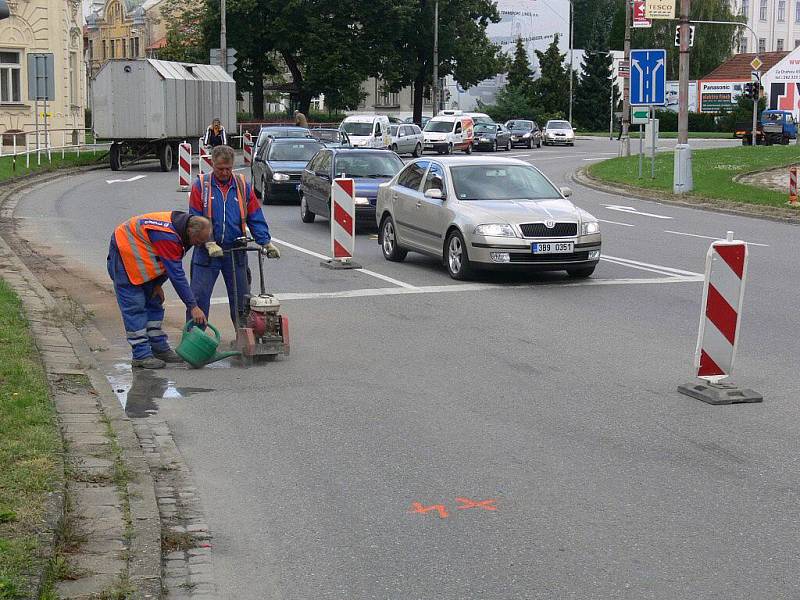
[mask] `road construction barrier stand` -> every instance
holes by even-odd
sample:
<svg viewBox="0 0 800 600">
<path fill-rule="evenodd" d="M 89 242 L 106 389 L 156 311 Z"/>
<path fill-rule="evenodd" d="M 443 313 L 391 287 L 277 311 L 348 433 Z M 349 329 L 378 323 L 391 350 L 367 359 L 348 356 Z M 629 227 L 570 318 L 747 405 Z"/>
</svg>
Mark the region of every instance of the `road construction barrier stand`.
<svg viewBox="0 0 800 600">
<path fill-rule="evenodd" d="M 191 144 L 184 142 L 179 145 L 178 175 L 179 179 L 178 186 L 178 191 L 189 191 L 191 184 L 191 174 L 192 168 L 191 159 L 192 151 Z"/>
<path fill-rule="evenodd" d="M 243 148 L 244 164 L 249 166 L 252 162 L 252 137 L 249 132 L 245 132 L 243 136 Z"/>
<path fill-rule="evenodd" d="M 746 402 L 760 402 L 763 398 L 751 390 L 743 390 L 730 383 L 719 383 L 732 374 L 737 347 L 747 268 L 748 249 L 745 242 L 733 239 L 733 232 L 728 232 L 726 239 L 713 242 L 707 253 L 699 332 L 694 361 L 694 373 L 699 379 L 704 380 L 704 384 L 688 384 L 679 387 L 679 391 L 712 404 L 726 404 Z"/>
<path fill-rule="evenodd" d="M 201 175 L 212 172 L 212 164 L 211 155 L 205 154 L 201 152 L 199 159 L 199 171 Z"/>
<path fill-rule="evenodd" d="M 323 262 L 323 266 L 331 268 L 361 268 L 352 262 L 355 242 L 355 184 L 353 179 L 345 178 L 337 178 L 333 180 L 331 199 L 331 217 L 330 221 L 331 241 L 331 260 Z"/>
<path fill-rule="evenodd" d="M 789 205 L 798 205 L 797 188 L 797 166 L 791 166 L 789 172 Z"/>
</svg>

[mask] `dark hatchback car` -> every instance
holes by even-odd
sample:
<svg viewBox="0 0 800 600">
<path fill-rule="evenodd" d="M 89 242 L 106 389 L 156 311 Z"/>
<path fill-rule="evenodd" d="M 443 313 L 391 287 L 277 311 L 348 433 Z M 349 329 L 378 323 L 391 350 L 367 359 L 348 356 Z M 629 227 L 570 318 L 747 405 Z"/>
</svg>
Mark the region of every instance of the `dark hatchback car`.
<svg viewBox="0 0 800 600">
<path fill-rule="evenodd" d="M 528 148 L 536 147 L 540 148 L 542 144 L 542 136 L 540 128 L 535 121 L 518 119 L 509 121 L 504 125 L 511 131 L 511 142 L 512 146 L 524 146 Z"/>
<path fill-rule="evenodd" d="M 403 168 L 404 164 L 397 154 L 389 150 L 363 149 L 332 149 L 324 148 L 308 164 L 303 172 L 299 189 L 301 196 L 301 218 L 303 222 L 310 223 L 314 221 L 316 215 L 330 219 L 330 210 L 331 188 L 333 179 L 342 175 L 355 180 L 355 205 L 357 225 L 375 225 L 375 207 L 379 185 L 388 181 Z"/>
<path fill-rule="evenodd" d="M 506 150 L 511 150 L 511 133 L 505 126 L 494 123 L 479 123 L 474 125 L 474 131 L 473 148 L 476 150 L 488 150 L 497 151 L 501 149 Z"/>
<path fill-rule="evenodd" d="M 312 137 L 309 129 L 292 125 L 280 124 L 268 124 L 262 126 L 256 139 L 253 150 L 254 157 L 261 148 L 268 140 L 273 139 L 292 137 L 301 138 L 310 138 Z"/>
<path fill-rule="evenodd" d="M 299 200 L 297 187 L 300 182 L 302 173 L 308 162 L 324 145 L 315 139 L 301 138 L 279 138 L 271 140 L 263 145 L 254 159 L 252 167 L 252 182 L 256 196 L 262 199 L 265 205 L 274 200 Z"/>
</svg>

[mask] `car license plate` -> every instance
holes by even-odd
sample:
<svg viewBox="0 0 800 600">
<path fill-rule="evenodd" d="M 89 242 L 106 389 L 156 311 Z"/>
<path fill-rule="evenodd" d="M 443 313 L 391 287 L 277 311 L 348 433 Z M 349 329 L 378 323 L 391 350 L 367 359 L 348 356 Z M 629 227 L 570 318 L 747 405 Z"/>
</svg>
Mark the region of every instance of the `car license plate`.
<svg viewBox="0 0 800 600">
<path fill-rule="evenodd" d="M 574 243 L 572 242 L 553 242 L 543 243 L 531 243 L 531 250 L 533 254 L 550 254 L 573 253 Z"/>
</svg>

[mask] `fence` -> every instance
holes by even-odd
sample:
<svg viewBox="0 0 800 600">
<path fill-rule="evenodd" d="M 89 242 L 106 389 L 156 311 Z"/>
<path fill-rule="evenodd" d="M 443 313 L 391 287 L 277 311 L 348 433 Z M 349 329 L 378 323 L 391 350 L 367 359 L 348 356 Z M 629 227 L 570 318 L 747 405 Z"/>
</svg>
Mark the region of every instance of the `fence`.
<svg viewBox="0 0 800 600">
<path fill-rule="evenodd" d="M 75 153 L 79 157 L 82 150 L 96 154 L 98 149 L 107 150 L 108 143 L 99 144 L 95 143 L 94 135 L 91 129 L 66 128 L 64 129 L 50 129 L 46 131 L 29 131 L 9 132 L 0 134 L 0 159 L 11 156 L 14 171 L 17 167 L 17 158 L 25 156 L 25 168 L 30 168 L 31 155 L 35 155 L 36 165 L 41 165 L 43 154 L 48 163 L 52 161 L 52 155 L 61 152 L 61 160 L 65 158 L 66 152 Z"/>
</svg>

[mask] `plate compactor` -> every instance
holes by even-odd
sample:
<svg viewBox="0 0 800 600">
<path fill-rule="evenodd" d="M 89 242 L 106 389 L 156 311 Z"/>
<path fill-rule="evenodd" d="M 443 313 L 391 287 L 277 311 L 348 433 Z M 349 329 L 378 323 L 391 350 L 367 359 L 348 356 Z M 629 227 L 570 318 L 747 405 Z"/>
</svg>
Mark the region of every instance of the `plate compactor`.
<svg viewBox="0 0 800 600">
<path fill-rule="evenodd" d="M 266 293 L 264 278 L 264 255 L 260 246 L 254 245 L 254 238 L 242 237 L 236 240 L 236 246 L 224 252 L 229 255 L 235 269 L 236 255 L 240 253 L 255 252 L 258 258 L 260 292 L 257 296 L 250 293 L 244 295 L 243 306 L 239 306 L 237 284 L 237 278 L 233 277 L 235 310 L 237 319 L 236 330 L 236 339 L 233 343 L 234 348 L 242 353 L 242 359 L 247 365 L 259 359 L 271 360 L 280 354 L 289 355 L 290 349 L 288 317 L 280 314 L 280 302 L 274 295 Z M 250 272 L 248 267 L 248 283 L 250 280 Z"/>
</svg>

